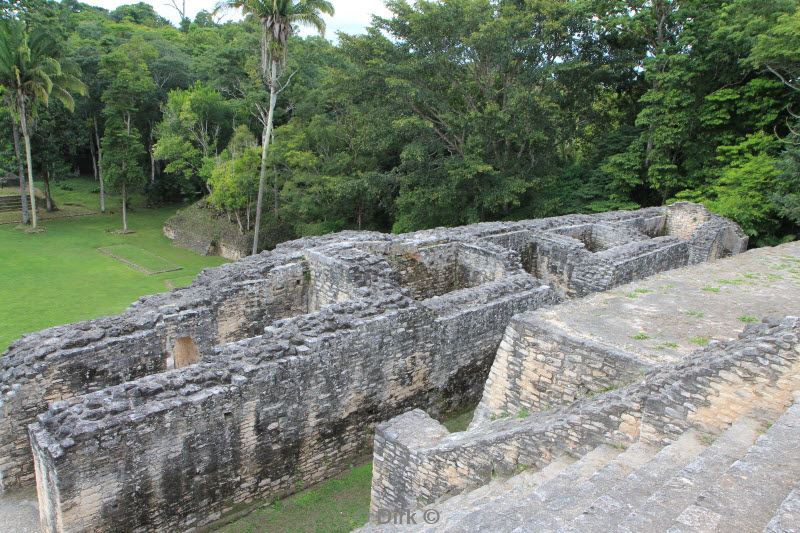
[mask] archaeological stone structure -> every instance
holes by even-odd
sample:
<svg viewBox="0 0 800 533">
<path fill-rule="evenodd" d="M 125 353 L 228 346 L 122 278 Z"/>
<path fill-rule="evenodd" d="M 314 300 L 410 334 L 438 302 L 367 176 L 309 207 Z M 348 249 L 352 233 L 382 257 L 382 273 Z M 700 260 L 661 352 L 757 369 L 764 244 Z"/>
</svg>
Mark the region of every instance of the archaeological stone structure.
<svg viewBox="0 0 800 533">
<path fill-rule="evenodd" d="M 377 426 L 374 449 L 371 524 L 362 531 L 509 532 L 513 531 L 604 532 L 791 532 L 800 528 L 800 265 L 800 241 L 776 247 L 755 250 L 728 259 L 664 273 L 618 289 L 514 316 L 506 331 L 484 387 L 481 400 L 468 431 L 453 434 L 419 408 Z M 416 524 L 402 521 L 415 511 Z"/>
<path fill-rule="evenodd" d="M 284 243 L 276 250 L 203 272 L 191 287 L 141 299 L 121 315 L 47 330 L 21 338 L 0 358 L 0 492 L 36 484 L 43 531 L 187 531 L 210 523 L 244 502 L 283 495 L 332 476 L 371 447 L 375 425 L 417 408 L 437 416 L 477 403 L 511 317 L 615 287 L 662 272 L 739 254 L 747 248 L 747 239 L 737 226 L 697 205 L 684 203 L 661 208 L 516 222 L 490 223 L 402 235 L 354 232 Z M 391 440 L 383 430 L 376 440 L 376 454 L 384 456 Z M 422 494 L 432 498 L 445 482 L 434 481 Z M 412 493 L 397 487 L 396 502 Z"/>
</svg>

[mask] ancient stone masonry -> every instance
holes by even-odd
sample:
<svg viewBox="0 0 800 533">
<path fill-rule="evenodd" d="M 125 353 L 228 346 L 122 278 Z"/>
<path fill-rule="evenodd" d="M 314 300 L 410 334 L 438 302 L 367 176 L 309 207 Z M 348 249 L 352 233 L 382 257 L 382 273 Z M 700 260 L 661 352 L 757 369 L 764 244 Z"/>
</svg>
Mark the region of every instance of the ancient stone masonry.
<svg viewBox="0 0 800 533">
<path fill-rule="evenodd" d="M 416 409 L 378 426 L 375 438 L 371 518 L 381 522 L 387 510 L 416 509 L 428 505 L 445 518 L 433 528 L 396 528 L 405 531 L 484 531 L 488 524 L 496 531 L 512 531 L 523 524 L 528 530 L 583 532 L 615 531 L 614 524 L 630 524 L 624 531 L 666 531 L 686 508 L 675 531 L 730 531 L 719 525 L 743 520 L 731 498 L 747 502 L 742 508 L 760 511 L 752 516 L 753 531 L 792 519 L 800 468 L 797 446 L 800 395 L 791 409 L 792 399 L 800 390 L 800 241 L 776 247 L 759 249 L 716 262 L 670 271 L 606 292 L 517 315 L 510 322 L 488 376 L 480 403 L 468 431 L 452 434 L 422 410 Z M 773 437 L 757 442 L 753 428 L 765 428 L 782 420 Z M 791 317 L 765 320 L 734 337 L 744 324 L 778 313 Z M 687 463 L 719 435 L 719 441 L 692 464 Z M 716 482 L 728 466 L 732 469 L 729 478 Z M 704 527 L 687 526 L 702 518 Z M 773 471 L 775 462 L 780 462 L 780 474 Z"/>
<path fill-rule="evenodd" d="M 595 397 L 585 397 L 567 406 L 519 417 L 515 415 L 480 424 L 466 432 L 451 434 L 438 422 L 419 410 L 414 410 L 378 426 L 375 438 L 372 501 L 372 517 L 377 521 L 385 509 L 416 509 L 446 497 L 486 485 L 497 476 L 512 476 L 524 471 L 538 472 L 565 455 L 581 457 L 603 445 L 622 448 L 638 442 L 640 446 L 668 446 L 690 429 L 709 435 L 719 435 L 740 417 L 757 408 L 778 414 L 792 404 L 794 392 L 800 390 L 800 317 L 786 317 L 748 327 L 737 340 L 718 343 L 699 351 L 685 361 L 653 370 L 641 381 Z M 796 471 L 800 457 L 785 457 Z M 461 531 L 482 530 L 463 523 Z M 565 487 L 564 496 L 569 497 L 570 487 Z M 531 512 L 535 514 L 537 504 L 533 502 Z M 514 529 L 498 527 L 498 531 Z M 577 494 L 578 486 L 570 488 Z"/>
<path fill-rule="evenodd" d="M 505 328 L 514 315 L 690 263 L 710 260 L 744 251 L 747 241 L 737 226 L 689 203 L 666 208 L 442 229 L 397 236 L 362 232 L 293 241 L 276 250 L 202 273 L 191 287 L 140 300 L 120 316 L 46 330 L 18 340 L 0 360 L 0 485 L 9 488 L 36 482 L 45 531 L 185 531 L 212 521 L 237 504 L 261 497 L 279 496 L 331 476 L 369 446 L 374 425 L 413 408 L 423 408 L 435 416 L 478 401 Z"/>
<path fill-rule="evenodd" d="M 725 339 L 740 327 L 741 321 L 786 312 L 800 312 L 800 243 L 794 242 L 779 247 L 754 250 L 733 259 L 670 272 L 624 287 L 620 291 L 602 293 L 547 309 L 534 310 L 514 317 L 506 331 L 488 378 L 472 425 L 523 411 L 534 412 L 569 404 L 582 397 L 602 392 L 633 382 L 659 366 L 682 361 L 698 345 L 716 338 Z"/>
</svg>

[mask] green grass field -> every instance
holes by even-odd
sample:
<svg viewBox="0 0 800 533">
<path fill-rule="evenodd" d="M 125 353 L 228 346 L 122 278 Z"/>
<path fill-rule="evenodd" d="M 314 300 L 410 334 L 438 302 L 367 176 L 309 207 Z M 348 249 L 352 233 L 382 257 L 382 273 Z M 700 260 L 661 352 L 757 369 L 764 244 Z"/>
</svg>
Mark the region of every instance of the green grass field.
<svg viewBox="0 0 800 533">
<path fill-rule="evenodd" d="M 202 257 L 188 250 L 175 247 L 162 234 L 163 222 L 175 212 L 176 208 L 145 209 L 141 198 L 134 199 L 129 225 L 134 234 L 120 235 L 111 232 L 120 228 L 119 199 L 111 197 L 108 203 L 109 214 L 45 220 L 41 223 L 46 232 L 28 235 L 13 224 L 0 224 L 0 352 L 21 335 L 55 325 L 75 322 L 121 312 L 140 296 L 167 291 L 170 287 L 187 286 L 202 268 L 221 265 L 226 260 L 216 257 Z M 65 211 L 76 212 L 99 211 L 96 181 L 82 179 L 63 182 L 52 187 L 55 202 Z M 116 259 L 98 252 L 98 248 L 119 246 L 144 251 L 135 256 L 136 260 L 148 261 L 153 266 L 151 255 L 161 259 L 157 263 L 178 266 L 180 270 L 153 275 L 147 275 Z"/>
<path fill-rule="evenodd" d="M 121 244 L 112 246 L 98 248 L 99 252 L 118 260 L 129 266 L 146 274 L 151 275 L 181 270 L 181 267 L 159 256 L 141 248 L 130 244 Z"/>
</svg>

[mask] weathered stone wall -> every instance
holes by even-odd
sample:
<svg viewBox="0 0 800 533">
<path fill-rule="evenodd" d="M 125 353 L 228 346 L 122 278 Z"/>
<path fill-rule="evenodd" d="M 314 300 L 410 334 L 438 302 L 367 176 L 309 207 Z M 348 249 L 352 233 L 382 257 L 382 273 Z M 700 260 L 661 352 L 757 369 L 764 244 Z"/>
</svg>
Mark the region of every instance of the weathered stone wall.
<svg viewBox="0 0 800 533">
<path fill-rule="evenodd" d="M 748 240 L 742 240 L 741 229 L 730 227 L 723 218 L 712 214 L 701 205 L 688 203 L 678 203 L 669 207 L 667 212 L 666 229 L 668 235 L 673 235 L 687 242 L 690 250 L 689 264 L 691 265 L 744 252 L 747 248 Z"/>
<path fill-rule="evenodd" d="M 688 356 L 697 347 L 713 338 L 726 339 L 738 328 L 743 318 L 796 310 L 800 286 L 788 276 L 775 275 L 776 268 L 787 269 L 789 264 L 800 260 L 800 245 L 790 243 L 776 248 L 763 248 L 720 262 L 673 271 L 624 287 L 620 291 L 606 292 L 544 310 L 533 311 L 516 316 L 509 325 L 486 384 L 482 401 L 475 413 L 473 425 L 489 418 L 522 412 L 539 411 L 568 404 L 582 397 L 631 383 L 656 366 L 675 363 Z"/>
<path fill-rule="evenodd" d="M 407 413 L 377 427 L 374 445 L 372 512 L 375 519 L 381 509 L 415 509 L 447 496 L 487 483 L 496 475 L 511 475 L 523 468 L 540 469 L 562 453 L 581 455 L 603 443 L 629 443 L 638 440 L 667 443 L 691 427 L 717 434 L 744 412 L 755 407 L 780 410 L 791 404 L 793 392 L 800 386 L 800 318 L 788 317 L 748 327 L 738 340 L 711 345 L 683 363 L 654 370 L 641 382 L 552 411 L 535 413 L 523 418 L 506 418 L 482 424 L 466 432 L 451 434 L 440 424 L 419 410 Z"/>
<path fill-rule="evenodd" d="M 311 268 L 308 262 L 299 259 L 274 267 L 264 278 L 245 281 L 236 284 L 214 311 L 217 334 L 213 341 L 205 344 L 211 346 L 258 335 L 265 325 L 277 320 L 308 313 L 310 306 L 309 299 L 314 297 L 316 287 L 311 286 L 310 279 Z"/>
<path fill-rule="evenodd" d="M 228 506 L 258 497 L 288 493 L 299 483 L 314 483 L 329 477 L 366 447 L 374 424 L 414 407 L 424 406 L 439 414 L 478 399 L 481 379 L 487 373 L 498 339 L 492 337 L 518 310 L 555 301 L 552 291 L 529 281 L 526 287 L 496 283 L 487 292 L 509 294 L 508 299 L 488 303 L 481 313 L 439 307 L 436 311 L 407 299 L 379 301 L 380 294 L 369 297 L 381 305 L 375 308 L 363 300 L 331 308 L 320 319 L 319 334 L 309 336 L 309 318 L 289 319 L 260 338 L 223 347 L 214 363 L 199 367 L 224 380 L 213 379 L 186 389 L 181 371 L 147 378 L 53 407 L 31 431 L 47 458 L 40 470 L 59 472 L 40 493 L 55 495 L 58 505 L 48 502 L 42 507 L 51 510 L 50 522 L 62 524 L 63 531 L 145 529 L 149 531 L 180 530 L 217 517 Z"/>
<path fill-rule="evenodd" d="M 218 255 L 231 260 L 238 260 L 247 256 L 251 250 L 253 235 L 250 231 L 243 233 L 235 221 L 231 221 L 224 213 L 219 212 L 203 200 L 182 210 L 165 222 L 162 233 L 178 246 L 190 249 L 201 255 Z"/>
<path fill-rule="evenodd" d="M 656 365 L 633 354 L 595 340 L 572 337 L 552 323 L 540 319 L 534 312 L 514 317 L 506 332 L 485 385 L 483 396 L 475 415 L 475 422 L 505 416 L 516 416 L 521 412 L 535 412 L 570 404 L 582 397 L 608 390 L 615 389 L 639 379 Z"/>
<path fill-rule="evenodd" d="M 12 345 L 0 362 L 0 467 L 0 479 L 5 487 L 33 482 L 32 460 L 25 429 L 49 403 L 176 368 L 175 353 L 179 340 L 186 339 L 197 349 L 201 359 L 212 357 L 214 348 L 221 343 L 251 337 L 275 320 L 304 313 L 307 307 L 304 282 L 304 267 L 297 257 L 283 256 L 277 261 L 265 261 L 258 270 L 248 271 L 246 264 L 230 265 L 205 275 L 193 287 L 177 290 L 170 294 L 143 298 L 122 316 L 57 327 L 25 337 Z"/>
<path fill-rule="evenodd" d="M 40 494 L 55 524 L 93 524 L 90 529 L 102 529 L 109 520 L 145 531 L 204 522 L 226 509 L 229 502 L 292 491 L 295 482 L 315 482 L 337 470 L 348 457 L 369 447 L 366 437 L 375 423 L 417 406 L 441 413 L 477 401 L 507 323 L 515 313 L 560 301 L 564 294 L 577 294 L 575 272 L 602 254 L 635 257 L 660 251 L 676 259 L 637 264 L 603 284 L 583 283 L 581 291 L 602 290 L 621 279 L 671 268 L 685 259 L 673 254 L 674 243 L 652 238 L 648 231 L 667 220 L 671 207 L 630 212 L 586 215 L 512 223 L 490 223 L 397 236 L 358 232 L 292 241 L 266 253 L 202 273 L 190 288 L 140 300 L 122 316 L 53 329 L 26 337 L 14 344 L 0 362 L 0 484 L 9 487 L 32 483 L 34 459 L 24 429 L 54 401 L 54 409 L 35 427 Z M 221 447 L 219 458 L 248 451 L 253 440 L 261 449 L 245 467 L 225 466 L 198 453 L 204 469 L 176 461 L 168 482 L 158 458 L 185 450 Z M 742 236 L 714 249 L 722 234 L 742 235 L 736 225 L 720 220 L 717 226 L 695 229 L 689 242 L 712 259 L 747 241 Z M 539 269 L 537 243 L 553 237 L 549 253 L 563 262 L 560 292 L 530 275 Z M 146 392 L 103 410 L 85 406 L 85 394 L 112 395 L 142 389 Z M 558 232 L 580 225 L 596 225 L 589 238 L 602 241 L 607 250 L 592 254 L 583 242 Z M 92 487 L 103 487 L 101 513 L 69 503 Z M 148 417 L 174 409 L 193 423 L 163 430 Z M 191 380 L 194 371 L 220 372 L 221 385 L 209 380 L 170 389 L 159 380 Z M 189 487 L 197 476 L 197 484 L 208 488 L 201 499 L 173 490 L 176 482 Z M 69 403 L 69 423 L 62 424 L 59 400 Z M 232 495 L 212 489 L 215 484 L 237 486 Z M 174 487 L 162 492 L 141 489 L 146 478 L 152 487 Z M 215 398 L 219 387 L 226 401 L 203 403 L 202 398 Z M 103 452 L 91 448 L 103 441 Z M 613 239 L 614 227 L 623 237 Z M 140 445 L 124 446 L 134 438 Z"/>
<path fill-rule="evenodd" d="M 618 247 L 595 253 L 591 259 L 575 267 L 572 273 L 571 282 L 572 292 L 581 297 L 596 291 L 595 287 L 601 287 L 605 290 L 653 275 L 664 270 L 669 270 L 687 265 L 689 257 L 689 248 L 687 243 L 674 237 L 660 237 L 647 241 L 624 244 Z"/>
</svg>

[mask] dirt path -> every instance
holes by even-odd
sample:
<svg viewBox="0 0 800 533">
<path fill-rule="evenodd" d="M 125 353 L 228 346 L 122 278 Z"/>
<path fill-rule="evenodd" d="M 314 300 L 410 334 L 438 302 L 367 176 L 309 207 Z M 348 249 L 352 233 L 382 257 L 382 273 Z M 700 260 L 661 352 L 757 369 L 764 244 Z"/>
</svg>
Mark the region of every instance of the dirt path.
<svg viewBox="0 0 800 533">
<path fill-rule="evenodd" d="M 20 492 L 7 493 L 0 495 L 0 533 L 38 533 L 41 531 L 39 521 L 37 497 L 34 488 Z"/>
</svg>

